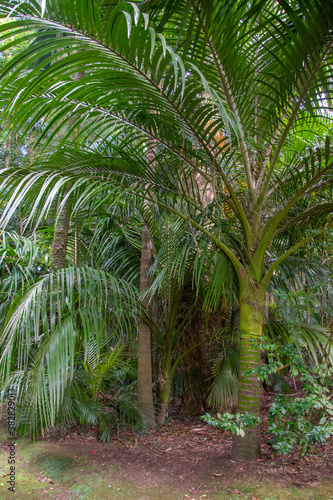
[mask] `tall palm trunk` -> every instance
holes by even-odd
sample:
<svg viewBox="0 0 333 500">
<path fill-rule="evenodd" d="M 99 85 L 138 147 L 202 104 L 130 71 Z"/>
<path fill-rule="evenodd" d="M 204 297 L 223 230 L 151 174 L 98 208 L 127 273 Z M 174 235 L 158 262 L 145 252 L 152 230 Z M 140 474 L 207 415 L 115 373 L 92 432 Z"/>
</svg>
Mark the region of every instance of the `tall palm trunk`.
<svg viewBox="0 0 333 500">
<path fill-rule="evenodd" d="M 139 322 L 138 335 L 138 359 L 137 382 L 137 394 L 138 404 L 142 417 L 144 426 L 147 428 L 154 426 L 155 422 L 152 385 L 152 333 L 150 328 L 146 323 L 141 315 Z M 140 273 L 140 293 L 144 292 L 151 284 L 151 279 L 149 272 L 153 262 L 152 242 L 148 228 L 145 224 L 143 225 Z M 153 143 L 153 147 L 149 147 L 147 154 L 147 162 L 153 164 L 155 156 L 155 143 Z M 142 300 L 143 309 L 148 309 L 148 298 Z"/>
<path fill-rule="evenodd" d="M 153 403 L 152 380 L 151 340 L 152 335 L 150 327 L 146 323 L 142 317 L 139 319 L 138 340 L 138 370 L 137 375 L 138 379 L 137 386 L 137 395 L 139 408 L 142 412 L 145 427 L 150 427 L 154 422 L 154 408 Z M 149 233 L 148 228 L 144 225 L 142 236 L 141 264 L 140 273 L 140 290 L 141 292 L 147 289 L 151 283 L 151 279 L 148 273 L 152 264 L 152 242 Z M 148 306 L 148 300 L 144 299 L 141 304 L 145 310 Z"/>
<path fill-rule="evenodd" d="M 66 263 L 66 258 L 68 238 L 69 220 L 69 200 L 68 198 L 60 210 L 61 201 L 59 202 L 57 210 L 57 219 L 54 233 L 52 250 L 51 259 L 51 267 L 56 270 L 64 268 Z M 68 186 L 64 193 L 64 197 L 68 192 L 69 188 Z"/>
<path fill-rule="evenodd" d="M 266 286 L 255 284 L 250 279 L 241 284 L 240 295 L 240 324 L 239 328 L 240 340 L 240 376 L 238 394 L 238 411 L 243 413 L 247 411 L 259 416 L 260 408 L 260 382 L 257 378 L 243 374 L 260 364 L 260 349 L 253 347 L 253 340 L 257 340 L 262 334 L 265 300 Z M 255 460 L 260 457 L 260 424 L 252 428 L 246 429 L 244 437 L 234 435 L 232 453 L 232 460 L 246 461 Z"/>
<path fill-rule="evenodd" d="M 66 258 L 68 242 L 69 218 L 69 199 L 68 197 L 62 208 L 60 214 L 59 212 L 62 200 L 60 200 L 57 210 L 57 219 L 53 241 L 51 260 L 51 266 L 57 270 L 64 268 L 66 263 Z M 84 76 L 85 72 L 83 69 L 75 73 L 73 77 L 74 81 L 78 82 Z M 63 198 L 65 198 L 70 189 L 70 185 L 67 185 L 65 189 Z M 75 238 L 74 260 L 76 264 L 76 248 L 77 244 L 76 233 Z M 75 132 L 75 139 L 77 134 Z"/>
</svg>

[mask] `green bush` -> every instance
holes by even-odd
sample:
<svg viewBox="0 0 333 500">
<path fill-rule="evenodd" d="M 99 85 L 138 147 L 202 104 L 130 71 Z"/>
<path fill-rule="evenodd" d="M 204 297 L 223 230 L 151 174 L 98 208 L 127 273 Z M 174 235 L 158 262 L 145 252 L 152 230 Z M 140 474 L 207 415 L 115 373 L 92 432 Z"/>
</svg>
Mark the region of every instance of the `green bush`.
<svg viewBox="0 0 333 500">
<path fill-rule="evenodd" d="M 201 417 L 205 422 L 212 426 L 226 431 L 230 431 L 234 434 L 239 435 L 243 437 L 245 433 L 244 428 L 252 427 L 261 422 L 261 418 L 251 413 L 246 412 L 242 414 L 238 412 L 235 415 L 228 413 L 221 414 L 217 412 L 217 418 L 211 417 L 212 416 L 208 413 Z"/>
<path fill-rule="evenodd" d="M 320 443 L 325 443 L 333 433 L 333 405 L 329 399 L 330 386 L 332 382 L 333 368 L 325 365 L 311 367 L 311 363 L 308 365 L 297 351 L 295 346 L 291 344 L 280 346 L 269 343 L 265 337 L 257 344 L 268 353 L 269 364 L 255 367 L 250 373 L 256 376 L 261 380 L 265 380 L 269 373 L 277 372 L 283 365 L 281 359 L 288 362 L 290 373 L 294 377 L 299 376 L 306 394 L 302 397 L 296 397 L 292 395 L 280 394 L 274 398 L 268 413 L 268 431 L 271 435 L 270 443 L 273 449 L 282 454 L 288 454 L 297 450 L 301 459 L 303 455 L 310 453 L 314 445 Z"/>
<path fill-rule="evenodd" d="M 259 380 L 266 381 L 270 375 L 276 373 L 288 364 L 291 376 L 298 377 L 302 381 L 305 394 L 302 398 L 286 394 L 280 394 L 275 397 L 268 411 L 268 431 L 271 435 L 269 443 L 273 449 L 279 453 L 286 455 L 296 451 L 301 459 L 305 454 L 309 454 L 315 444 L 324 443 L 333 435 L 333 403 L 330 402 L 329 395 L 333 378 L 333 368 L 325 365 L 311 367 L 306 363 L 293 344 L 289 344 L 282 346 L 270 343 L 267 338 L 262 338 L 255 345 L 266 352 L 269 363 L 254 367 L 251 371 L 246 372 L 246 375 L 255 375 Z M 237 413 L 233 415 L 229 413 L 218 414 L 216 419 L 208 413 L 201 418 L 210 425 L 237 435 L 244 436 L 244 429 L 254 426 L 260 422 L 260 417 L 246 412 L 245 414 Z"/>
</svg>

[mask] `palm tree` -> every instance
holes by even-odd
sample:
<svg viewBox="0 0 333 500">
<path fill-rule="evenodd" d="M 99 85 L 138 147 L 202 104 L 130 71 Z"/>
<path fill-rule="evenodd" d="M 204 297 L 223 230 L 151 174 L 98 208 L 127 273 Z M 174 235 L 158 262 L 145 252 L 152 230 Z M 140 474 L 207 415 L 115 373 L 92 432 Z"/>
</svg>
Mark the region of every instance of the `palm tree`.
<svg viewBox="0 0 333 500">
<path fill-rule="evenodd" d="M 3 239 L 8 243 L 1 248 L 2 263 L 9 276 L 1 281 L 1 294 L 8 298 L 2 302 L 1 315 L 2 331 L 0 346 L 1 399 L 4 399 L 8 386 L 15 386 L 18 398 L 17 419 L 17 429 L 35 437 L 46 429 L 61 423 L 67 427 L 71 421 L 99 426 L 102 438 L 108 438 L 112 414 L 111 408 L 117 406 L 134 415 L 138 415 L 137 406 L 129 396 L 128 387 L 123 383 L 126 374 L 132 370 L 127 366 L 131 357 L 128 346 L 134 324 L 133 320 L 137 297 L 134 287 L 124 280 L 102 270 L 85 266 L 77 267 L 72 266 L 52 272 L 46 266 L 42 246 L 14 234 L 3 234 Z M 110 392 L 111 381 L 115 382 Z"/>
<path fill-rule="evenodd" d="M 1 1 L 0 6 L 5 15 L 14 11 L 17 18 L 1 29 L 10 29 L 32 40 L 41 34 L 37 41 L 7 64 L 1 74 L 1 93 L 3 105 L 12 126 L 25 131 L 41 117 L 45 125 L 43 136 L 49 144 L 59 129 L 66 124 L 67 136 L 80 124 L 79 138 L 86 151 L 75 156 L 75 167 L 43 167 L 43 172 L 21 171 L 2 171 L 13 206 L 17 205 L 15 187 L 19 186 L 22 197 L 32 185 L 44 179 L 44 194 L 53 185 L 71 183 L 71 189 L 90 192 L 108 187 L 125 196 L 130 192 L 168 210 L 207 236 L 212 247 L 223 252 L 237 275 L 240 313 L 240 378 L 238 396 L 238 410 L 259 413 L 259 380 L 242 373 L 260 362 L 260 352 L 250 342 L 262 335 L 266 289 L 281 264 L 324 231 L 325 224 L 329 224 L 332 210 L 332 172 L 330 130 L 333 5 L 325 0 L 286 3 L 282 0 L 165 2 L 109 3 L 99 0 L 66 3 L 49 0 L 43 16 L 35 2 Z M 259 427 L 246 430 L 244 438 L 234 438 L 233 459 L 250 460 L 260 456 Z M 198 195 L 203 180 L 214 193 L 214 199 L 203 213 Z M 155 169 L 146 164 L 148 140 L 156 142 Z M 101 154 L 90 150 L 96 140 L 109 148 Z M 223 229 L 216 233 L 206 220 L 218 220 Z M 73 76 L 83 66 L 86 73 L 79 83 Z"/>
<path fill-rule="evenodd" d="M 157 418 L 157 422 L 162 425 L 165 421 L 166 414 L 173 387 L 173 383 L 176 371 L 182 361 L 201 345 L 207 342 L 207 338 L 197 341 L 190 335 L 191 321 L 198 310 L 203 295 L 202 276 L 207 269 L 210 255 L 198 253 L 197 242 L 188 226 L 180 219 L 164 210 L 160 210 L 155 219 L 151 224 L 154 248 L 156 254 L 150 270 L 152 281 L 150 286 L 145 292 L 144 296 L 148 299 L 147 303 L 153 302 L 153 307 L 146 309 L 144 319 L 151 329 L 155 342 L 158 388 L 158 393 L 160 401 Z M 192 283 L 196 279 L 196 290 L 193 290 Z M 184 344 L 184 337 L 189 337 L 188 341 Z M 200 266 L 202 272 L 197 272 Z"/>
</svg>

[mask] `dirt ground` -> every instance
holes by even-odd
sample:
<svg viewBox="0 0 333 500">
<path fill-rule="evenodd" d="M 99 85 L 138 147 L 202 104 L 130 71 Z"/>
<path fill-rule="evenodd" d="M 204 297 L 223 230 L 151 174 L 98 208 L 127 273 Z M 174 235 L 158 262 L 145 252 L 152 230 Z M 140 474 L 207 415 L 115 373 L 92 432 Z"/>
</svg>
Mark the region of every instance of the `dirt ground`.
<svg viewBox="0 0 333 500">
<path fill-rule="evenodd" d="M 119 432 L 109 444 L 97 441 L 95 428 L 74 429 L 64 438 L 47 436 L 35 443 L 23 438 L 17 438 L 16 455 L 16 490 L 14 494 L 7 489 L 8 457 L 8 433 L 3 423 L 0 436 L 1 445 L 0 478 L 0 499 L 37 500 L 47 498 L 54 500 L 104 500 L 119 499 L 136 500 L 219 499 L 280 500 L 291 499 L 333 499 L 333 451 L 332 442 L 317 448 L 311 456 L 307 457 L 299 464 L 296 457 L 281 457 L 273 453 L 266 444 L 265 423 L 263 429 L 262 459 L 250 463 L 232 462 L 230 458 L 232 438 L 231 434 L 209 427 L 198 419 L 183 419 L 175 414 L 166 425 L 137 439 L 130 428 Z M 263 413 L 269 397 L 263 405 Z"/>
</svg>

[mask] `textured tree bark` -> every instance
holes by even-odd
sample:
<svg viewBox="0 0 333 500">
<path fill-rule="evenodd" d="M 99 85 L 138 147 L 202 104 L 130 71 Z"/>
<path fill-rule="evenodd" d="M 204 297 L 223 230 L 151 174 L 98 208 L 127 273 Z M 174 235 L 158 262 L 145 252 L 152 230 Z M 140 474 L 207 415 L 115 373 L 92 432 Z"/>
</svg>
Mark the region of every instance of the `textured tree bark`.
<svg viewBox="0 0 333 500">
<path fill-rule="evenodd" d="M 152 387 L 152 371 L 151 348 L 151 330 L 141 317 L 139 321 L 138 338 L 138 370 L 137 395 L 139 408 L 142 413 L 143 422 L 146 428 L 153 426 L 155 421 L 154 416 L 153 396 Z M 148 228 L 144 225 L 142 236 L 141 264 L 140 273 L 140 291 L 146 290 L 151 283 L 151 279 L 148 273 L 152 263 L 152 242 L 149 233 Z M 148 308 L 147 299 L 141 301 L 144 308 Z"/>
<path fill-rule="evenodd" d="M 66 264 L 66 260 L 68 241 L 69 219 L 69 197 L 64 204 L 60 214 L 59 211 L 62 200 L 58 203 L 57 214 L 58 218 L 56 223 L 52 249 L 51 260 L 51 266 L 56 270 L 64 268 Z M 75 73 L 73 77 L 74 81 L 77 82 L 86 75 L 84 70 L 80 70 Z M 66 186 L 63 197 L 64 199 L 70 189 L 70 186 Z M 76 263 L 76 258 L 74 257 L 75 265 Z M 76 240 L 76 234 L 74 239 Z M 75 240 L 75 245 L 77 243 Z M 74 251 L 76 252 L 76 248 Z M 76 138 L 76 132 L 75 135 Z"/>
<path fill-rule="evenodd" d="M 157 422 L 160 426 L 165 423 L 166 416 L 169 402 L 171 393 L 172 380 L 168 377 L 168 373 L 165 373 L 163 369 L 161 369 L 159 375 L 159 390 L 160 404 L 158 410 L 157 418 Z"/>
<path fill-rule="evenodd" d="M 237 410 L 242 413 L 246 412 L 253 413 L 258 416 L 260 411 L 260 381 L 256 378 L 252 376 L 245 376 L 242 374 L 260 363 L 260 350 L 253 347 L 252 340 L 257 339 L 262 335 L 262 331 L 265 302 L 265 289 L 258 286 L 252 285 L 248 282 L 241 294 L 240 307 L 240 375 L 238 395 L 238 406 Z M 260 441 L 260 424 L 252 428 L 246 429 L 244 437 L 234 435 L 233 441 L 232 460 L 249 461 L 259 459 L 261 454 Z"/>
<path fill-rule="evenodd" d="M 61 202 L 59 202 L 57 212 L 58 217 L 56 222 L 54 235 L 52 248 L 51 261 L 51 267 L 56 270 L 64 268 L 66 264 L 66 259 L 68 238 L 69 220 L 69 199 L 67 199 L 60 213 L 59 214 L 60 206 Z M 68 193 L 70 187 L 67 187 L 65 191 L 64 196 Z"/>
<path fill-rule="evenodd" d="M 138 404 L 142 417 L 144 426 L 148 429 L 155 425 L 155 420 L 153 399 L 152 364 L 152 333 L 150 328 L 143 320 L 142 315 L 139 320 L 138 337 L 138 351 L 137 394 Z M 143 225 L 140 275 L 140 292 L 145 291 L 151 284 L 151 278 L 148 274 L 153 261 L 153 251 L 152 242 L 148 228 L 145 224 Z M 147 143 L 148 148 L 147 153 L 147 162 L 150 168 L 155 169 L 156 141 L 152 140 Z M 146 298 L 142 303 L 143 308 L 148 309 L 148 302 Z M 145 202 L 148 208 L 149 202 Z M 148 185 L 145 189 L 149 189 Z"/>
</svg>

